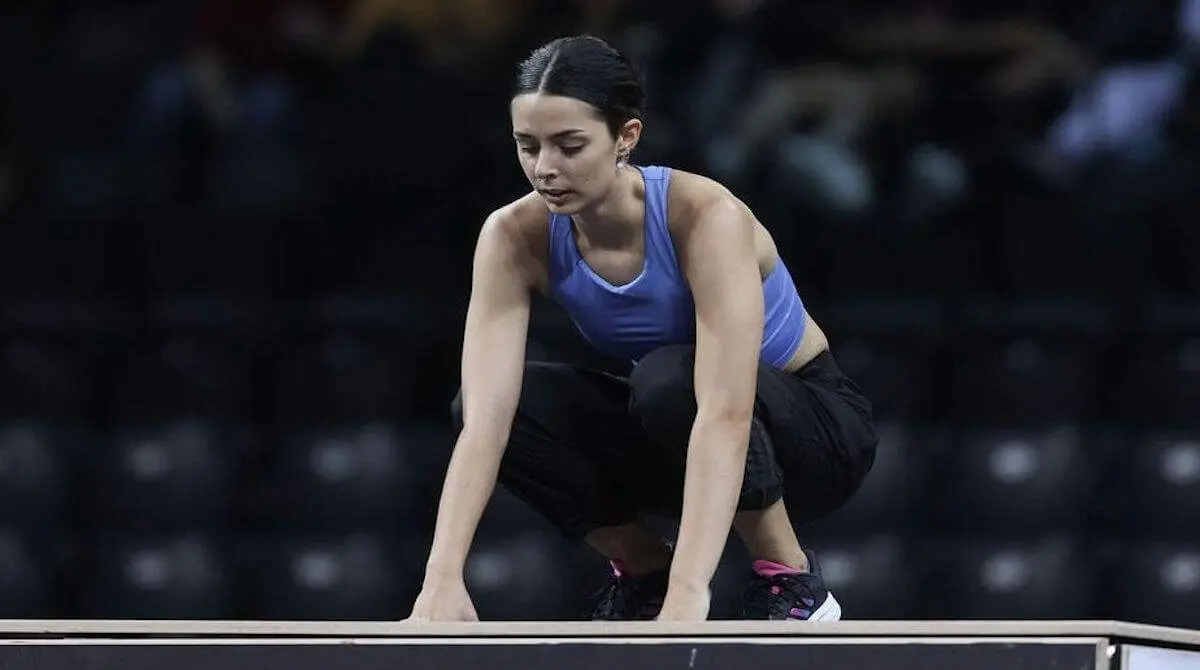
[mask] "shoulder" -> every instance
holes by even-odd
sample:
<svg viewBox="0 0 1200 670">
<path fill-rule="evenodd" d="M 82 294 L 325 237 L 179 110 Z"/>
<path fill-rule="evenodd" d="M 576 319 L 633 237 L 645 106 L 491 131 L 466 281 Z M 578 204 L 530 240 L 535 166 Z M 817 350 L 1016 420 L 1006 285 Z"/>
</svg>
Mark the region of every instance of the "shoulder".
<svg viewBox="0 0 1200 670">
<path fill-rule="evenodd" d="M 536 193 L 531 192 L 492 211 L 486 218 L 480 233 L 480 244 L 506 243 L 526 246 L 539 240 L 543 242 L 549 226 L 549 211 Z"/>
<path fill-rule="evenodd" d="M 728 188 L 720 182 L 706 176 L 682 170 L 673 169 L 667 196 L 668 210 L 668 225 L 673 235 L 685 240 L 697 228 L 706 228 L 714 225 L 752 228 L 755 218 L 749 207 Z"/>
<path fill-rule="evenodd" d="M 492 211 L 486 218 L 480 231 L 477 244 L 477 254 L 496 254 L 516 262 L 532 284 L 539 286 L 545 282 L 540 279 L 545 273 L 538 270 L 546 264 L 547 239 L 549 224 L 549 211 L 536 193 L 532 192 Z"/>
</svg>

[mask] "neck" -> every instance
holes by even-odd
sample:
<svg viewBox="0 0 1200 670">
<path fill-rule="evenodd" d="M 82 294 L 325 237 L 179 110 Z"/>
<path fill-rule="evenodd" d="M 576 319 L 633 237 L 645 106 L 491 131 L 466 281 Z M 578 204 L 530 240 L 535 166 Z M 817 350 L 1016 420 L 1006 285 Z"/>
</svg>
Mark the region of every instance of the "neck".
<svg viewBox="0 0 1200 670">
<path fill-rule="evenodd" d="M 603 200 L 573 215 L 572 219 L 580 233 L 591 246 L 609 249 L 623 249 L 637 244 L 643 235 L 645 213 L 643 205 L 644 189 L 639 171 L 632 167 L 622 166 L 608 193 Z"/>
</svg>

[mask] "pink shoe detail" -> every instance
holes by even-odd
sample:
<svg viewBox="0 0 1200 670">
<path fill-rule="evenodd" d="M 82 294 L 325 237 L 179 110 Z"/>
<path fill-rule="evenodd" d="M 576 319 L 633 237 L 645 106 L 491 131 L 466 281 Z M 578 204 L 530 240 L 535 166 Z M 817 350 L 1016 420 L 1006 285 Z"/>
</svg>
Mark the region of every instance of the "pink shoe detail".
<svg viewBox="0 0 1200 670">
<path fill-rule="evenodd" d="M 773 577 L 778 575 L 797 574 L 801 574 L 807 571 L 770 561 L 762 560 L 756 560 L 753 564 L 753 570 L 759 575 L 765 577 Z"/>
<path fill-rule="evenodd" d="M 627 566 L 625 565 L 623 561 L 610 561 L 611 568 L 615 577 L 619 578 L 628 572 Z"/>
</svg>

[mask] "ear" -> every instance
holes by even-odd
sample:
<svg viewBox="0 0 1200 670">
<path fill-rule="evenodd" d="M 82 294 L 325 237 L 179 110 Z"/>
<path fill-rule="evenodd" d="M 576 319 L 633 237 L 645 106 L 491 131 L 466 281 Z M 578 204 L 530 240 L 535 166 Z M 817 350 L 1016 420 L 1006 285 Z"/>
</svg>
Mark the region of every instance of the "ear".
<svg viewBox="0 0 1200 670">
<path fill-rule="evenodd" d="M 627 156 L 635 150 L 640 138 L 643 127 L 642 121 L 638 119 L 630 119 L 620 128 L 617 139 L 617 146 L 619 155 Z"/>
</svg>

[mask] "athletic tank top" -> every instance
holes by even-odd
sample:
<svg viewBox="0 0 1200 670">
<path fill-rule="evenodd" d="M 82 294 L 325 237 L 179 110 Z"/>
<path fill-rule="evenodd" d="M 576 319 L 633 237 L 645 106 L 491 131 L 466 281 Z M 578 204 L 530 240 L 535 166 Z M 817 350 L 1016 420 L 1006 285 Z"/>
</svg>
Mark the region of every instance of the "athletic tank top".
<svg viewBox="0 0 1200 670">
<path fill-rule="evenodd" d="M 593 346 L 610 356 L 636 361 L 662 346 L 695 343 L 695 308 L 691 292 L 678 261 L 668 227 L 667 198 L 671 169 L 659 166 L 639 167 L 645 183 L 645 258 L 642 272 L 627 284 L 615 285 L 602 278 L 584 261 L 575 240 L 571 217 L 551 213 L 550 223 L 549 278 L 552 298 L 566 310 L 581 334 Z M 784 261 L 780 258 L 764 282 L 765 324 L 759 359 L 780 369 L 789 361 L 801 342 L 805 328 L 805 308 Z"/>
</svg>

